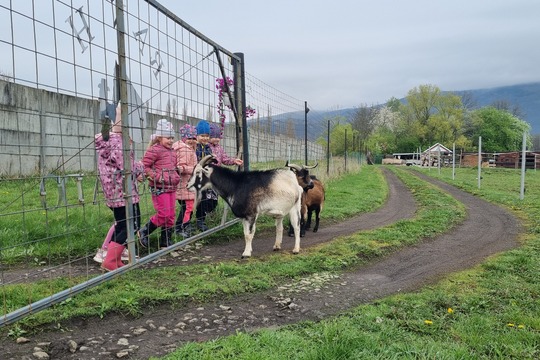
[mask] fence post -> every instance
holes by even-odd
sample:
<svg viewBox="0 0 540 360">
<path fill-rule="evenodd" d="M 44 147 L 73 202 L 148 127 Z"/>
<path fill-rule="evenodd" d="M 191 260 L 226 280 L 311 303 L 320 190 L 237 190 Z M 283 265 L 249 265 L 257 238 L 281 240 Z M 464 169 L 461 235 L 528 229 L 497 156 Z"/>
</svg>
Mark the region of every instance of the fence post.
<svg viewBox="0 0 540 360">
<path fill-rule="evenodd" d="M 233 67 L 234 81 L 236 108 L 239 116 L 237 120 L 239 123 L 236 124 L 237 146 L 237 151 L 242 154 L 244 163 L 243 166 L 244 170 L 249 170 L 250 159 L 249 158 L 249 146 L 248 129 L 246 117 L 246 109 L 245 99 L 246 95 L 245 90 L 245 70 L 244 53 L 234 53 L 240 60 L 233 59 Z"/>
<path fill-rule="evenodd" d="M 452 180 L 455 180 L 455 142 L 453 143 L 452 156 Z"/>
<path fill-rule="evenodd" d="M 481 187 L 481 166 L 482 158 L 481 154 L 482 148 L 482 139 L 480 135 L 479 137 L 478 144 L 478 175 L 477 173 L 478 186 L 479 190 Z"/>
<path fill-rule="evenodd" d="M 348 148 L 347 139 L 347 129 L 345 129 L 344 142 L 344 160 L 345 162 L 344 167 L 344 171 L 347 172 L 347 152 Z"/>
<path fill-rule="evenodd" d="M 327 175 L 329 175 L 330 157 L 330 120 L 328 120 L 327 125 L 327 155 L 326 153 L 327 161 L 327 172 L 326 170 Z"/>
<path fill-rule="evenodd" d="M 307 101 L 305 101 L 305 122 L 304 126 L 305 136 L 304 140 L 305 144 L 305 164 L 307 167 L 308 163 L 308 137 L 307 128 L 308 130 L 307 123 L 307 115 L 309 111 L 309 109 L 307 105 Z"/>
<path fill-rule="evenodd" d="M 522 149 L 521 168 L 521 172 L 520 193 L 520 200 L 524 200 L 525 188 L 525 181 L 526 161 L 526 147 L 527 133 L 523 132 Z"/>
<path fill-rule="evenodd" d="M 128 93 L 125 46 L 125 31 L 123 5 L 123 0 L 116 0 L 117 37 L 118 57 L 118 71 L 116 71 L 116 81 L 119 80 L 119 84 L 121 107 L 122 131 L 123 168 L 123 183 L 127 233 L 127 244 L 130 264 L 136 262 L 136 251 L 134 233 L 135 231 L 132 192 L 133 186 L 132 179 L 131 146 L 129 127 L 128 113 Z M 113 122 L 116 122 L 116 118 L 114 118 Z"/>
</svg>

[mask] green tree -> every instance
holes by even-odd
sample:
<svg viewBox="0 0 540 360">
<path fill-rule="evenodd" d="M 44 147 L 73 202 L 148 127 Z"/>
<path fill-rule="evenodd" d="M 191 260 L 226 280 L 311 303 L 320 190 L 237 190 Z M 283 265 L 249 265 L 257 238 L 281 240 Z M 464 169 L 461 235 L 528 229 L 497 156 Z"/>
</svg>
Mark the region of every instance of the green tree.
<svg viewBox="0 0 540 360">
<path fill-rule="evenodd" d="M 491 152 L 520 151 L 522 144 L 523 132 L 530 132 L 530 125 L 524 121 L 516 117 L 504 110 L 499 110 L 493 107 L 486 107 L 474 111 L 472 115 L 472 142 L 477 148 L 478 144 L 478 137 L 482 136 L 482 151 Z M 532 144 L 529 134 L 528 145 Z"/>
<path fill-rule="evenodd" d="M 398 151 L 398 142 L 396 138 L 395 132 L 391 130 L 388 126 L 379 126 L 373 133 L 369 138 L 366 143 L 366 147 L 372 154 L 377 155 L 381 155 L 393 153 Z"/>
<path fill-rule="evenodd" d="M 463 133 L 463 125 L 464 109 L 460 97 L 451 93 L 441 93 L 440 89 L 433 85 L 421 85 L 410 90 L 406 98 L 407 103 L 399 107 L 402 117 L 400 124 L 397 128 L 398 139 L 402 141 L 404 145 L 415 145 L 414 149 L 419 146 L 424 147 L 429 146 L 436 142 L 449 146 L 459 138 Z M 411 149 L 401 149 L 401 151 L 411 151 Z"/>
<path fill-rule="evenodd" d="M 358 136 L 358 132 L 353 129 L 351 124 L 346 122 L 344 116 L 336 116 L 331 120 L 330 139 L 330 152 L 334 155 L 344 155 L 345 151 L 345 145 L 347 141 L 347 150 L 351 151 L 353 137 Z M 324 138 L 322 137 L 317 140 L 317 143 L 325 147 L 325 149 L 327 145 L 328 134 L 324 134 Z M 347 140 L 345 140 L 345 136 L 347 136 Z"/>
</svg>

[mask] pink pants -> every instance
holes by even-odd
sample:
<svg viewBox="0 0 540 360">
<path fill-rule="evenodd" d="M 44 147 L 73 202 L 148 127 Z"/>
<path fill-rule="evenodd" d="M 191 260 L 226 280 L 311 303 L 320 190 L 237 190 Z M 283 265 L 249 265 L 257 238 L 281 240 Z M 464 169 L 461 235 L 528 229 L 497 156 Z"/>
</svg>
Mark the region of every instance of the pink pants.
<svg viewBox="0 0 540 360">
<path fill-rule="evenodd" d="M 157 213 L 149 219 L 158 227 L 169 228 L 173 227 L 175 223 L 175 215 L 176 203 L 175 192 L 166 192 L 159 195 L 152 195 L 152 201 L 155 209 Z"/>
<path fill-rule="evenodd" d="M 194 200 L 185 200 L 186 208 L 186 209 L 184 213 L 183 222 L 184 224 L 190 221 L 191 216 L 193 209 L 194 204 Z"/>
</svg>

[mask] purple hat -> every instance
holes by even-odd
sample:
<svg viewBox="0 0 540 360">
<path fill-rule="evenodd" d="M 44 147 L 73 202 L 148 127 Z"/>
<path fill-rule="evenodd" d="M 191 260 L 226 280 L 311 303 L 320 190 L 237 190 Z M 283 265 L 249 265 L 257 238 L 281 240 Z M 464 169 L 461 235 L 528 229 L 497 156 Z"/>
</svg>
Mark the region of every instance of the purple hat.
<svg viewBox="0 0 540 360">
<path fill-rule="evenodd" d="M 195 139 L 197 135 L 197 131 L 195 127 L 189 124 L 186 124 L 179 128 L 180 136 L 183 142 L 187 139 Z"/>
<path fill-rule="evenodd" d="M 222 133 L 220 125 L 212 122 L 211 124 L 210 122 L 210 138 L 222 138 Z"/>
</svg>

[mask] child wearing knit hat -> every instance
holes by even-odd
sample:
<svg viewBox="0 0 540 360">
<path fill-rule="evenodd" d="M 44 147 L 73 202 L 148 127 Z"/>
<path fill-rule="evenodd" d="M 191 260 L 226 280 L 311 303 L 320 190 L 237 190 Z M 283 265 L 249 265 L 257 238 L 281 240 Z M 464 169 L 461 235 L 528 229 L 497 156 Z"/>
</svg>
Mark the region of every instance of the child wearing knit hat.
<svg viewBox="0 0 540 360">
<path fill-rule="evenodd" d="M 222 136 L 221 126 L 216 123 L 211 122 L 210 125 L 210 136 L 209 145 L 217 161 L 217 166 L 222 164 L 227 165 L 235 165 L 242 166 L 244 161 L 239 158 L 235 158 L 231 157 L 226 153 L 224 148 L 220 145 L 220 141 Z"/>
<path fill-rule="evenodd" d="M 201 200 L 197 206 L 196 211 L 196 216 L 197 228 L 202 231 L 208 230 L 205 220 L 207 215 L 215 210 L 217 206 L 218 198 L 216 193 L 211 189 L 203 190 L 201 194 Z M 210 124 L 205 120 L 200 120 L 196 126 L 197 134 L 197 142 L 196 149 L 197 161 L 200 161 L 204 156 L 212 154 L 212 150 L 209 145 L 210 135 Z"/>
<path fill-rule="evenodd" d="M 190 222 L 195 200 L 195 193 L 188 190 L 186 186 L 197 163 L 197 157 L 195 152 L 197 131 L 195 127 L 189 124 L 185 124 L 179 129 L 181 139 L 173 144 L 173 148 L 177 155 L 177 166 L 181 179 L 180 184 L 176 191 L 176 199 L 180 207 L 180 211 L 176 220 L 175 227 L 175 233 L 186 238 L 190 237 L 192 231 Z"/>
<path fill-rule="evenodd" d="M 111 123 L 111 127 L 104 130 L 100 133 L 95 135 L 95 148 L 97 156 L 97 167 L 106 203 L 113 213 L 115 222 L 110 228 L 101 247 L 94 257 L 95 261 L 101 263 L 101 267 L 108 272 L 123 266 L 122 260 L 128 260 L 126 245 L 128 234 L 125 208 L 126 204 L 123 186 L 124 167 L 123 154 L 124 149 L 122 135 L 120 104 L 117 105 L 115 116 Z M 135 232 L 139 230 L 140 219 L 139 196 L 136 180 L 142 172 L 142 163 L 135 161 L 133 149 L 130 153 L 132 176 L 132 191 L 131 195 L 132 201 Z M 108 105 L 113 108 L 113 104 Z"/>
<path fill-rule="evenodd" d="M 157 213 L 151 217 L 146 225 L 140 230 L 139 243 L 144 248 L 148 247 L 149 243 L 149 235 L 160 226 L 161 228 L 160 240 L 159 244 L 161 248 L 169 247 L 172 243 L 172 234 L 175 221 L 175 198 L 176 190 L 180 181 L 180 175 L 177 168 L 177 157 L 176 153 L 172 148 L 174 137 L 174 132 L 172 124 L 165 119 L 160 119 L 157 124 L 154 138 L 150 144 L 143 157 L 144 171 L 145 175 L 148 180 L 150 190 L 152 194 L 152 202 Z"/>
</svg>

